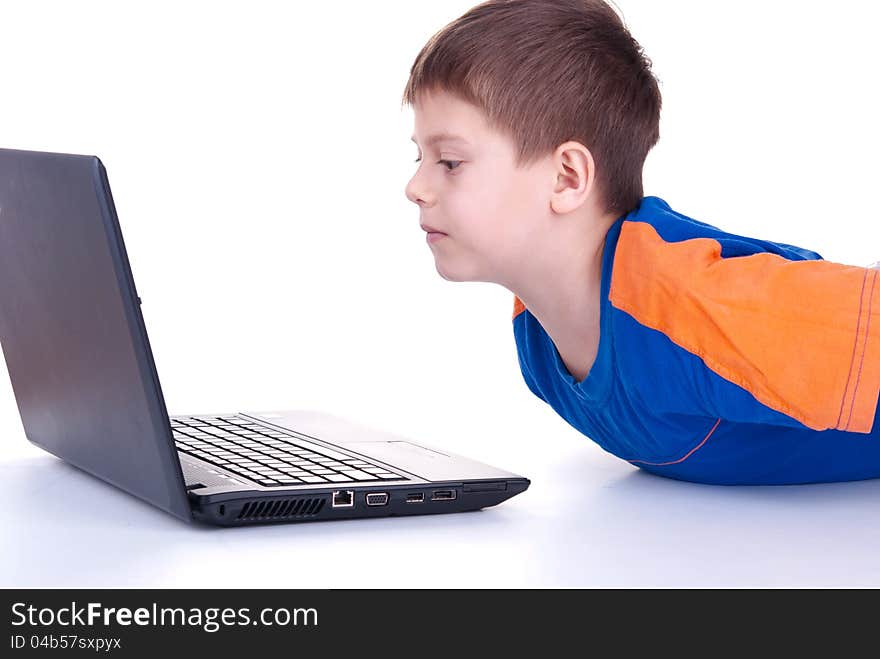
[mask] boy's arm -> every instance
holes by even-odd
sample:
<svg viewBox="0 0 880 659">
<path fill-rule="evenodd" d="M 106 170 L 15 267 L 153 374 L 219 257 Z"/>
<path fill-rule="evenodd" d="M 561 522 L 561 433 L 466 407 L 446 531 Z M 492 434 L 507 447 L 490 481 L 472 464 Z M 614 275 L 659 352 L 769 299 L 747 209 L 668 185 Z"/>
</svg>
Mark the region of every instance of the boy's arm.
<svg viewBox="0 0 880 659">
<path fill-rule="evenodd" d="M 645 326 L 662 333 L 651 337 L 656 351 L 644 358 L 645 387 L 649 404 L 661 411 L 696 414 L 749 423 L 762 423 L 866 433 L 872 430 L 880 389 L 880 271 L 821 260 L 788 260 L 776 254 L 762 252 L 746 256 L 722 258 L 720 244 L 714 239 L 701 238 L 665 245 L 663 251 L 629 249 L 618 254 L 611 289 L 611 302 Z"/>
</svg>

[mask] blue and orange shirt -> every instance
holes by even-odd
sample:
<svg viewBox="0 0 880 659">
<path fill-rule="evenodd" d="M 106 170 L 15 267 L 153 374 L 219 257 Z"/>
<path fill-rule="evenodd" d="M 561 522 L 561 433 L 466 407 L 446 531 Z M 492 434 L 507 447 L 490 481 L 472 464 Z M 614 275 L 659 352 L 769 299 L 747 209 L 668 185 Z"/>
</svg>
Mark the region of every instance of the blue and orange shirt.
<svg viewBox="0 0 880 659">
<path fill-rule="evenodd" d="M 646 471 L 683 480 L 722 484 L 781 484 L 841 481 L 880 477 L 880 424 L 876 421 L 880 377 L 880 270 L 825 261 L 818 253 L 792 245 L 736 235 L 678 213 L 659 197 L 644 197 L 638 208 L 617 220 L 607 233 L 602 262 L 600 334 L 597 358 L 587 377 L 579 382 L 571 375 L 546 331 L 518 297 L 514 297 L 513 326 L 521 372 L 529 389 L 575 428 L 612 454 Z"/>
</svg>

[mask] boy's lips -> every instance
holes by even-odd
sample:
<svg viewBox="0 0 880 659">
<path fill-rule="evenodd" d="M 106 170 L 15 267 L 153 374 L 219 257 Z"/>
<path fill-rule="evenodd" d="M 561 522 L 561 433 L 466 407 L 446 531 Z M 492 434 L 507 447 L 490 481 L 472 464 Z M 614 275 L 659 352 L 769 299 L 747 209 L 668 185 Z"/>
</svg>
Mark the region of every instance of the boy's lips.
<svg viewBox="0 0 880 659">
<path fill-rule="evenodd" d="M 445 233 L 428 225 L 424 224 L 420 224 L 421 228 L 428 233 L 440 233 L 438 234 L 446 235 Z"/>
</svg>

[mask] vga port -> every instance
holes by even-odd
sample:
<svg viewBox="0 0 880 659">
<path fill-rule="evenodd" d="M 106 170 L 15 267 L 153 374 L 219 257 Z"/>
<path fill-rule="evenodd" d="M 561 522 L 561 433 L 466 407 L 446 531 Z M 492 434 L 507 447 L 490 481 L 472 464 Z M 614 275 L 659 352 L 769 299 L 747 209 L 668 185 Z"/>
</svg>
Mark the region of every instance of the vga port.
<svg viewBox="0 0 880 659">
<path fill-rule="evenodd" d="M 389 498 L 389 494 L 386 492 L 381 492 L 377 493 L 366 493 L 366 502 L 368 506 L 383 506 L 388 504 Z"/>
</svg>

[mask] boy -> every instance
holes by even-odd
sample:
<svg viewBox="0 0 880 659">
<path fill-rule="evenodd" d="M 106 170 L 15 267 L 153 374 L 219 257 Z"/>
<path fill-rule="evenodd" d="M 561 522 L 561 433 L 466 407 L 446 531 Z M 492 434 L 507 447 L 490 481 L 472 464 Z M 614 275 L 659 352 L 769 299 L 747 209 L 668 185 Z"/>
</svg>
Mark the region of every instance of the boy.
<svg viewBox="0 0 880 659">
<path fill-rule="evenodd" d="M 875 423 L 880 376 L 880 271 L 824 261 L 818 253 L 795 246 L 736 235 L 676 212 L 662 198 L 642 196 L 642 166 L 659 137 L 660 93 L 648 60 L 615 12 L 601 0 L 491 0 L 478 5 L 432 37 L 414 61 L 403 102 L 413 106 L 420 165 L 405 193 L 417 205 L 438 272 L 447 280 L 496 282 L 514 293 L 513 326 L 521 372 L 529 389 L 573 426 L 609 452 L 646 471 L 676 479 L 719 484 L 785 484 L 855 480 L 880 476 L 880 424 Z"/>
</svg>

